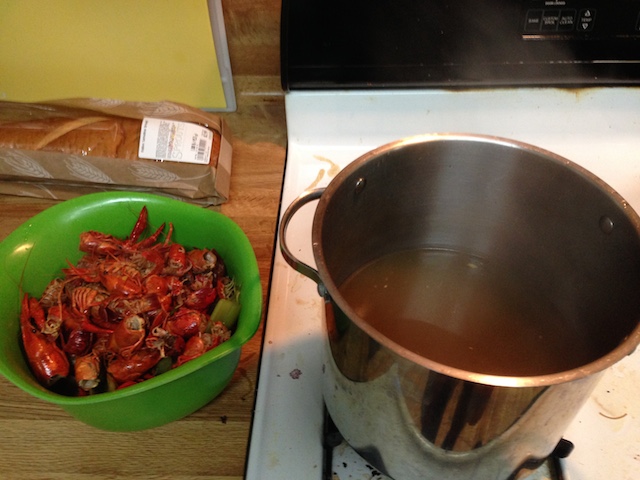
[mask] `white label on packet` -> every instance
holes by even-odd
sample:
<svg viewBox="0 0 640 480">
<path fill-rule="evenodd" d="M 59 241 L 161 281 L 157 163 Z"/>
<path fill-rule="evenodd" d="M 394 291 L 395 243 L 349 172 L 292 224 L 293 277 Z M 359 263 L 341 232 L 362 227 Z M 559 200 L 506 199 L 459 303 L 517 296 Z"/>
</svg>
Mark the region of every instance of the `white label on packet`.
<svg viewBox="0 0 640 480">
<path fill-rule="evenodd" d="M 199 125 L 191 123 L 158 118 L 145 117 L 142 121 L 138 156 L 141 158 L 189 163 L 204 164 L 209 163 L 213 140 L 213 135 L 211 131 Z"/>
</svg>

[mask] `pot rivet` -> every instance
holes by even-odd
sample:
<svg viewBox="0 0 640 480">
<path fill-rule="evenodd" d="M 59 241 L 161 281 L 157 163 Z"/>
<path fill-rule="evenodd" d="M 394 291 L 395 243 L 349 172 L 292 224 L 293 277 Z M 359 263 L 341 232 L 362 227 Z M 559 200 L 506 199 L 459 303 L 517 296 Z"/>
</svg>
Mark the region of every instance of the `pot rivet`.
<svg viewBox="0 0 640 480">
<path fill-rule="evenodd" d="M 355 192 L 356 194 L 360 194 L 364 189 L 366 185 L 366 179 L 361 177 L 360 179 L 359 177 L 355 184 Z"/>
<path fill-rule="evenodd" d="M 609 217 L 605 215 L 600 218 L 600 222 L 599 222 L 601 230 L 606 234 L 608 234 L 612 233 L 614 227 L 614 223 L 612 219 Z"/>
</svg>

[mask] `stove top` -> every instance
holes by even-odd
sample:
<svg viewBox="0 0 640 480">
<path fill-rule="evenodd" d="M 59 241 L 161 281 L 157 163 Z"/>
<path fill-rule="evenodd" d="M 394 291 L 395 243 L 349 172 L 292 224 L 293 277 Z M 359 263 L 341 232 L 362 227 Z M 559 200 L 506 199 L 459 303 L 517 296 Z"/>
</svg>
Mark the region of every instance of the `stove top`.
<svg viewBox="0 0 640 480">
<path fill-rule="evenodd" d="M 286 109 L 289 141 L 282 197 L 283 210 L 304 190 L 326 186 L 340 169 L 364 153 L 382 144 L 408 136 L 426 133 L 471 133 L 501 136 L 535 145 L 565 157 L 592 171 L 615 189 L 636 209 L 640 211 L 640 87 L 565 89 L 549 88 L 470 90 L 415 90 L 292 92 L 286 94 Z M 278 250 L 275 254 L 253 425 L 246 474 L 248 480 L 322 479 L 324 455 L 322 447 L 324 416 L 321 382 L 325 338 L 322 301 L 315 284 L 289 267 Z M 563 463 L 568 480 L 599 480 L 603 478 L 631 480 L 640 478 L 640 353 L 635 353 L 609 369 L 564 436 L 575 444 L 575 449 Z M 364 462 L 347 445 L 341 444 L 334 450 L 332 480 L 375 479 L 384 478 Z M 297 257 L 313 265 L 310 238 L 314 204 L 304 206 L 289 223 L 288 244 Z M 540 480 L 550 478 L 542 468 L 531 479 Z"/>
</svg>

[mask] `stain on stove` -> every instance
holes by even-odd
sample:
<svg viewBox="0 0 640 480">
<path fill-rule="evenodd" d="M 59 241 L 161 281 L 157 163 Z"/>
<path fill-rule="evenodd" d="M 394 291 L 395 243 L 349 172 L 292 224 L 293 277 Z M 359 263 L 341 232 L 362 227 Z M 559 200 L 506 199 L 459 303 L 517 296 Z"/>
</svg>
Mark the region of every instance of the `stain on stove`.
<svg viewBox="0 0 640 480">
<path fill-rule="evenodd" d="M 602 412 L 599 412 L 599 416 L 600 415 L 605 418 L 612 420 L 618 420 L 623 418 L 627 416 L 627 413 L 622 414 L 617 416 L 611 416 L 606 414 Z"/>
<path fill-rule="evenodd" d="M 625 394 L 625 384 L 634 385 L 640 385 L 640 375 L 623 364 L 614 366 L 605 373 L 591 399 L 595 404 L 599 415 L 610 420 L 621 420 L 627 417 L 636 418 L 640 415 L 640 405 L 636 400 L 638 394 L 629 392 Z M 624 422 L 618 424 L 614 423 L 609 424 L 616 430 L 623 428 Z"/>
<path fill-rule="evenodd" d="M 318 187 L 318 186 L 326 174 L 330 180 L 339 173 L 340 169 L 339 165 L 338 165 L 331 160 L 325 157 L 318 155 L 314 155 L 313 157 L 321 162 L 325 162 L 329 165 L 328 169 L 321 168 L 318 172 L 316 177 L 307 189 L 310 190 Z"/>
<path fill-rule="evenodd" d="M 309 185 L 306 190 L 311 190 L 317 188 L 320 183 L 326 172 L 324 169 L 320 169 L 317 173 L 316 178 Z"/>
<path fill-rule="evenodd" d="M 291 378 L 295 380 L 299 379 L 302 374 L 301 370 L 297 368 L 294 368 L 289 374 Z"/>
</svg>

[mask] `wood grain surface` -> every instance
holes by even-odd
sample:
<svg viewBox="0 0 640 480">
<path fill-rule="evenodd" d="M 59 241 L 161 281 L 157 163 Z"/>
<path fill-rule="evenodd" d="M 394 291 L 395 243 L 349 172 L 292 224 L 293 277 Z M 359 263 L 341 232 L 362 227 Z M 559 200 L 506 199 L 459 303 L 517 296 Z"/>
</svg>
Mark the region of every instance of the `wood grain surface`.
<svg viewBox="0 0 640 480">
<path fill-rule="evenodd" d="M 79 422 L 57 407 L 33 398 L 0 376 L 0 479 L 105 480 L 123 479 L 230 480 L 243 478 L 254 400 L 262 336 L 262 325 L 255 337 L 244 347 L 239 367 L 229 386 L 219 397 L 197 412 L 181 420 L 151 430 L 123 433 L 104 432 Z M 266 304 L 284 165 L 286 137 L 283 98 L 279 81 L 279 26 L 280 2 L 273 0 L 224 0 L 223 4 L 238 106 L 238 111 L 224 115 L 233 134 L 234 149 L 230 201 L 218 208 L 242 227 L 256 251 Z M 0 241 L 33 215 L 54 204 L 52 201 L 0 195 Z"/>
</svg>

